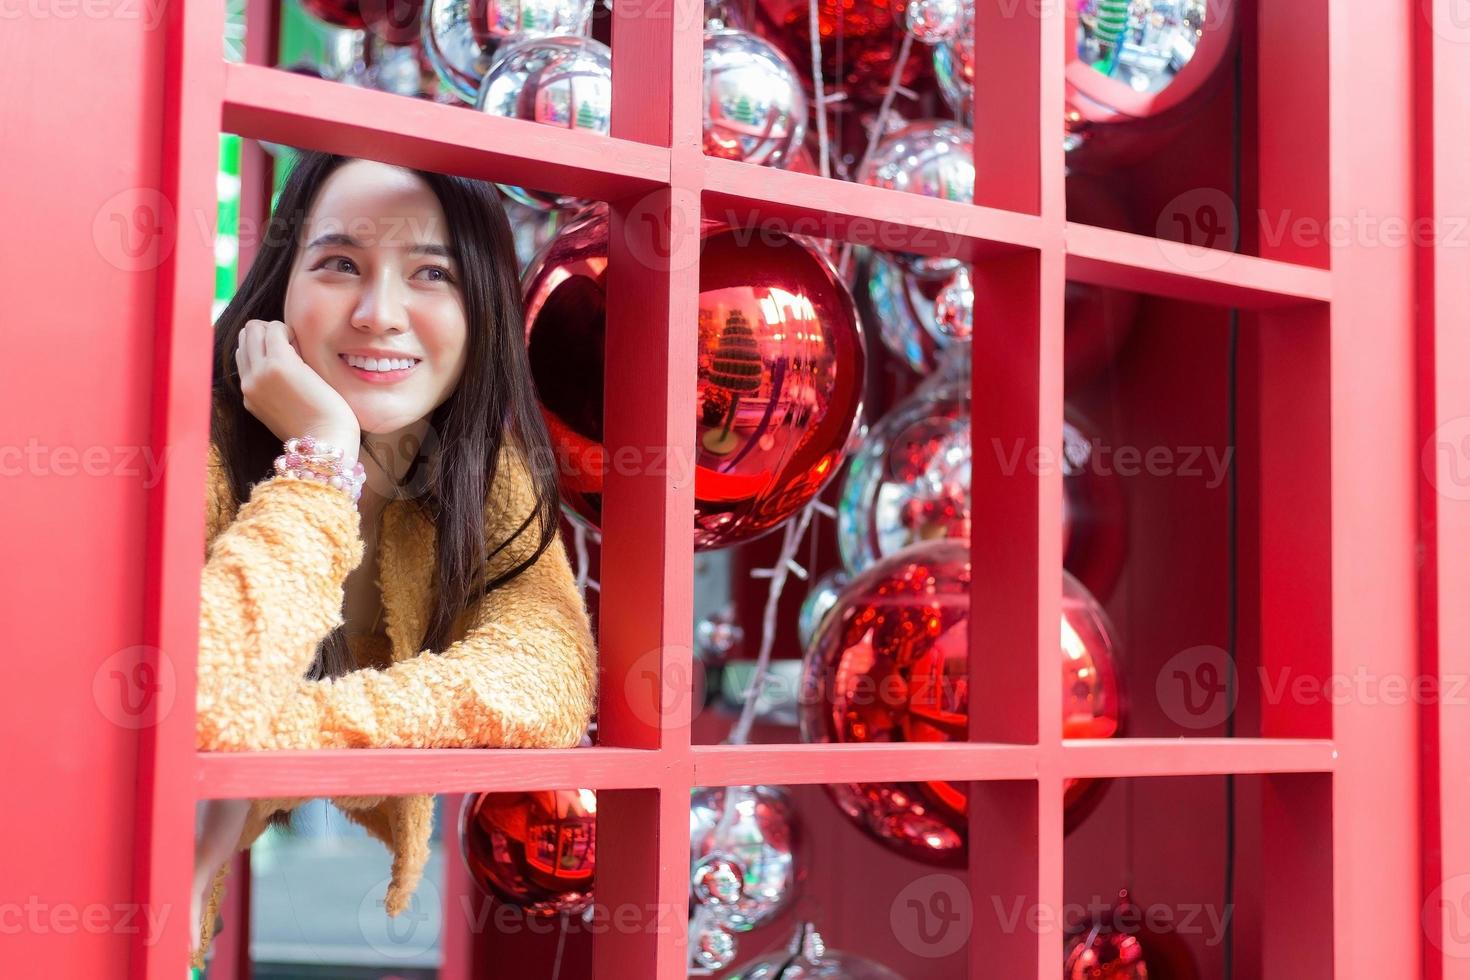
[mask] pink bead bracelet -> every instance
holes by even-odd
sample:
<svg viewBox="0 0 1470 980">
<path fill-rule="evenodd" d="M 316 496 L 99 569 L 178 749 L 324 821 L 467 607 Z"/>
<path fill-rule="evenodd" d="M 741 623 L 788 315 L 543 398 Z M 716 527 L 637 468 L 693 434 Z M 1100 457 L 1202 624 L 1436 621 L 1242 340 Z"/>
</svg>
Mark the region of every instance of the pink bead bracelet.
<svg viewBox="0 0 1470 980">
<path fill-rule="evenodd" d="M 288 439 L 284 445 L 285 452 L 274 460 L 275 473 L 283 477 L 323 482 L 347 493 L 355 504 L 359 498 L 366 479 L 365 468 L 359 460 L 349 472 L 344 463 L 345 454 L 343 449 L 308 436 Z"/>
</svg>

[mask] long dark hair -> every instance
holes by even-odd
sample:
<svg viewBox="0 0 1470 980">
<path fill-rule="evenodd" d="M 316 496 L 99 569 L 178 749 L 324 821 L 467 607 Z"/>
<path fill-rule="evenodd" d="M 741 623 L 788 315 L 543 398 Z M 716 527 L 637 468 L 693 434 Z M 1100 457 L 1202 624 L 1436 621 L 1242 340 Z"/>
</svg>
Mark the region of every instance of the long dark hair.
<svg viewBox="0 0 1470 980">
<path fill-rule="evenodd" d="M 497 192 L 486 182 L 413 169 L 435 193 L 448 221 L 449 243 L 459 273 L 468 326 L 467 361 L 455 391 L 428 417 L 431 437 L 417 447 L 399 492 L 433 523 L 436 531 L 435 604 L 419 648 L 440 652 L 448 645 L 456 617 L 479 597 L 512 580 L 540 557 L 558 533 L 559 492 L 545 425 L 536 400 L 525 348 L 523 314 L 512 231 Z M 211 439 L 220 447 L 236 502 L 245 501 L 252 485 L 272 475 L 272 462 L 282 449 L 278 437 L 245 408 L 235 358 L 239 332 L 250 319 L 282 320 L 288 283 L 306 216 L 326 178 L 352 157 L 299 150 L 249 272 L 215 325 Z M 506 542 L 485 541 L 485 512 L 503 444 L 509 438 L 523 452 L 535 485 L 535 505 Z M 338 677 L 354 667 L 343 628 L 323 640 L 307 678 Z M 481 586 L 475 582 L 487 559 L 519 539 L 516 554 L 530 546 L 529 556 Z"/>
</svg>

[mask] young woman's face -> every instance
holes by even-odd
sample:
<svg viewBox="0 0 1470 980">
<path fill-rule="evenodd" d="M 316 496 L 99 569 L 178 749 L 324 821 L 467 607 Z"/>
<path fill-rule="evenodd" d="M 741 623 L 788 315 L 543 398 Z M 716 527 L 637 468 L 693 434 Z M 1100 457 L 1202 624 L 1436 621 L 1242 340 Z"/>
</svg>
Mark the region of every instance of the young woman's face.
<svg viewBox="0 0 1470 980">
<path fill-rule="evenodd" d="M 391 434 L 416 424 L 447 399 L 460 379 L 466 360 L 467 324 L 460 273 L 450 254 L 448 224 L 437 196 L 417 174 L 373 161 L 351 160 L 334 171 L 323 185 L 305 220 L 285 298 L 284 321 L 294 332 L 303 360 L 339 392 L 353 409 L 364 433 Z"/>
</svg>

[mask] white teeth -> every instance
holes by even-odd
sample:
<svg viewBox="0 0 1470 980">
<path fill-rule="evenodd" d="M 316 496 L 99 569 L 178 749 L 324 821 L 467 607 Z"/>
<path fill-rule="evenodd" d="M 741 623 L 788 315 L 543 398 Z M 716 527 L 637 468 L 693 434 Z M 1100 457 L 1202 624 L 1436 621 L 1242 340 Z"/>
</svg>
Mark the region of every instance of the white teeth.
<svg viewBox="0 0 1470 980">
<path fill-rule="evenodd" d="M 412 359 L 397 359 L 360 357 L 356 355 L 344 355 L 345 360 L 352 366 L 370 371 L 389 371 L 403 369 L 411 367 L 417 362 Z"/>
</svg>

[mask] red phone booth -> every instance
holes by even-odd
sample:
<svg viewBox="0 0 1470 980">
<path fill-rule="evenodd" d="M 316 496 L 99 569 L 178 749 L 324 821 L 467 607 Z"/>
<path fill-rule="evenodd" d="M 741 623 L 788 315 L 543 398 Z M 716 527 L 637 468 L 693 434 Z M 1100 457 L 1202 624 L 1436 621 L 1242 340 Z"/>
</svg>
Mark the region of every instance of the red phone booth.
<svg viewBox="0 0 1470 980">
<path fill-rule="evenodd" d="M 7 96 L 0 108 L 10 234 L 0 237 L 9 295 L 3 437 L 10 681 L 1 695 L 16 802 L 6 809 L 0 880 L 0 963 L 7 975 L 177 980 L 186 970 L 194 805 L 203 799 L 440 792 L 455 815 L 462 793 L 595 790 L 597 906 L 623 913 L 556 946 L 563 976 L 672 980 L 688 975 L 691 790 L 761 784 L 787 787 L 805 829 L 803 905 L 742 941 L 742 960 L 782 947 L 799 920 L 816 920 L 829 946 L 865 956 L 908 978 L 1107 976 L 1072 954 L 1073 911 L 1125 887 L 1140 914 L 1159 909 L 1150 976 L 1287 978 L 1470 977 L 1470 783 L 1459 764 L 1470 720 L 1456 693 L 1470 670 L 1469 271 L 1460 228 L 1470 203 L 1463 134 L 1470 109 L 1470 34 L 1449 1 L 1241 0 L 1201 35 L 1194 102 L 1093 79 L 1069 54 L 1081 6 L 1073 2 L 974 5 L 973 204 L 705 154 L 700 2 L 612 0 L 612 131 L 603 137 L 277 70 L 279 3 L 247 2 L 244 61 L 222 59 L 224 3 L 37 1 L 0 7 Z M 748 743 L 724 744 L 733 722 L 696 692 L 694 515 L 698 485 L 674 467 L 609 468 L 600 487 L 598 744 L 581 749 L 202 753 L 194 750 L 194 664 L 203 537 L 219 133 L 245 136 L 241 215 L 267 214 L 271 181 L 261 141 L 315 148 L 607 202 L 606 325 L 604 447 L 655 447 L 675 459 L 696 454 L 702 217 L 967 264 L 973 283 L 971 498 L 965 710 L 945 715 L 945 736 L 835 745 L 762 724 Z M 1124 711 L 1101 739 L 1058 723 L 1064 678 L 1055 668 L 1063 563 L 1096 590 L 1119 639 Z M 439 977 L 549 976 L 554 938 L 508 934 L 466 913 L 479 896 L 446 825 Z M 854 824 L 827 795 L 832 786 L 918 787 L 942 800 L 969 846 L 949 866 L 925 867 Z M 1114 463 L 1092 501 L 1121 515 L 1109 535 L 1062 545 L 1069 477 L 1045 459 L 1075 423 Z M 239 862 L 209 976 L 249 977 L 249 864 Z M 731 601 L 747 637 L 758 636 L 768 581 L 746 574 L 774 561 L 778 533 L 734 551 Z M 866 384 L 872 418 L 911 394 L 919 378 L 869 336 Z M 779 603 L 777 647 L 793 657 L 800 587 Z M 835 529 L 817 519 L 807 565 L 836 563 Z"/>
</svg>

